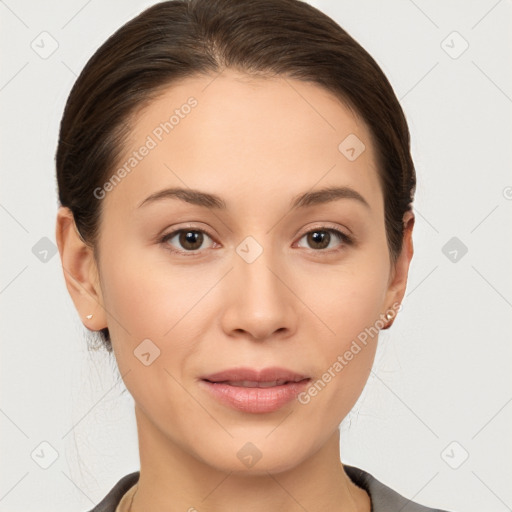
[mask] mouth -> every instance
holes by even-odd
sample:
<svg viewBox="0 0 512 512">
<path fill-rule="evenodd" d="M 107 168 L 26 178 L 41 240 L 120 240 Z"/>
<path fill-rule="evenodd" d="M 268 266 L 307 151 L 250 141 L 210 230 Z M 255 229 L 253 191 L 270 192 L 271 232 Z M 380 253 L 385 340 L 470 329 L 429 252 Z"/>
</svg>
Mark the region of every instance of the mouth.
<svg viewBox="0 0 512 512">
<path fill-rule="evenodd" d="M 238 367 L 229 369 L 203 376 L 202 379 L 213 383 L 228 383 L 232 385 L 244 387 L 269 387 L 278 385 L 282 385 L 289 382 L 298 382 L 309 378 L 309 376 L 285 368 L 275 367 L 270 367 L 261 369 L 257 369 L 246 367 Z"/>
<path fill-rule="evenodd" d="M 202 379 L 213 384 L 224 384 L 236 387 L 255 388 L 267 388 L 285 385 L 291 383 L 301 382 L 304 380 L 308 380 L 310 379 L 288 380 L 282 379 L 271 381 L 251 381 L 247 380 L 231 381 L 228 380 L 224 381 L 212 381 L 208 379 Z"/>
<path fill-rule="evenodd" d="M 200 379 L 201 386 L 214 398 L 222 404 L 246 413 L 267 413 L 276 411 L 294 399 L 309 384 L 311 377 L 281 368 L 276 367 L 259 370 L 248 368 L 236 368 L 205 376 Z"/>
</svg>

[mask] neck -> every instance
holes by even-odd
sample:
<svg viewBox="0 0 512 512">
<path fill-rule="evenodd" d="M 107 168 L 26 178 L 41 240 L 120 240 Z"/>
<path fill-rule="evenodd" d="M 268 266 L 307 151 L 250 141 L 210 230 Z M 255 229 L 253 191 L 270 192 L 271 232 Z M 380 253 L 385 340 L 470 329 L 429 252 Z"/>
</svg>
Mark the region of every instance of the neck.
<svg viewBox="0 0 512 512">
<path fill-rule="evenodd" d="M 185 511 L 190 512 L 233 512 L 241 510 L 245 512 L 257 512 L 263 509 L 267 512 L 314 512 L 318 511 L 369 512 L 371 507 L 368 493 L 353 483 L 345 472 L 339 456 L 339 430 L 337 429 L 324 445 L 312 456 L 291 469 L 275 473 L 267 472 L 257 475 L 249 475 L 236 471 L 225 472 L 205 463 L 184 450 L 158 430 L 136 406 L 140 459 L 140 475 L 130 512 L 149 510 Z"/>
</svg>

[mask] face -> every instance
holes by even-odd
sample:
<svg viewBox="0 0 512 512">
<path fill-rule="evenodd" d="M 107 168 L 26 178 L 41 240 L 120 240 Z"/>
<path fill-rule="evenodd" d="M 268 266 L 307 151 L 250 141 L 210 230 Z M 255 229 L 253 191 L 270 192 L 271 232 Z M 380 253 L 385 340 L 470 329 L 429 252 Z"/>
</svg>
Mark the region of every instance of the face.
<svg viewBox="0 0 512 512">
<path fill-rule="evenodd" d="M 319 86 L 288 79 L 253 79 L 227 70 L 219 76 L 189 78 L 169 88 L 131 119 L 132 132 L 117 168 L 125 168 L 97 194 L 103 196 L 99 243 L 98 298 L 104 309 L 94 311 L 108 325 L 119 370 L 136 404 L 139 436 L 155 438 L 197 460 L 226 471 L 246 471 L 244 455 L 261 456 L 253 472 L 282 471 L 302 463 L 330 439 L 363 390 L 373 362 L 377 340 L 375 332 L 387 322 L 382 317 L 402 300 L 410 254 L 394 265 L 390 260 L 385 230 L 383 192 L 379 183 L 374 146 L 369 129 L 342 103 Z M 215 373 L 239 368 L 252 369 L 257 373 L 214 377 Z M 257 390 L 250 381 L 257 380 L 259 370 L 278 367 L 277 373 L 261 374 Z M 282 378 L 300 383 L 269 382 Z"/>
</svg>

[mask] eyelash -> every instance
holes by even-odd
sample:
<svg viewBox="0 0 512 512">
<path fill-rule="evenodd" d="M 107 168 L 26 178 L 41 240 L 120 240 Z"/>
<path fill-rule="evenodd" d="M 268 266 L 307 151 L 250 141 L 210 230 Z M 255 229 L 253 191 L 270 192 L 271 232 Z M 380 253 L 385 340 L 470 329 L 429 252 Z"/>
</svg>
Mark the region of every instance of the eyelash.
<svg viewBox="0 0 512 512">
<path fill-rule="evenodd" d="M 309 234 L 316 232 L 327 232 L 335 235 L 341 242 L 341 246 L 334 249 L 308 249 L 311 251 L 317 253 L 328 253 L 326 254 L 336 253 L 344 249 L 345 246 L 352 245 L 354 242 L 352 238 L 338 229 L 327 226 L 320 226 L 309 230 L 300 236 L 299 241 Z M 165 235 L 159 239 L 159 243 L 172 253 L 180 255 L 190 256 L 194 256 L 200 253 L 202 250 L 190 251 L 180 250 L 172 248 L 168 242 L 172 238 L 181 233 L 186 232 L 202 233 L 205 234 L 213 240 L 215 239 L 209 232 L 203 229 L 199 229 L 192 227 L 186 227 L 174 231 Z"/>
</svg>

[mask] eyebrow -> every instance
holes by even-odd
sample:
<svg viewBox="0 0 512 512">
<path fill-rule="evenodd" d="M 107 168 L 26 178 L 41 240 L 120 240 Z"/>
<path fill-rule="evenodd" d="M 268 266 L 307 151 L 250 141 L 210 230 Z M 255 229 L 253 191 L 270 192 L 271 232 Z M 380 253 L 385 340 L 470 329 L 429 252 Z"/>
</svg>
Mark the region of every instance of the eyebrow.
<svg viewBox="0 0 512 512">
<path fill-rule="evenodd" d="M 192 189 L 176 188 L 167 188 L 169 189 L 164 189 L 150 195 L 139 204 L 139 208 L 147 204 L 156 202 L 165 199 L 179 199 L 188 203 L 209 208 L 222 209 L 226 209 L 227 207 L 225 201 L 216 195 Z"/>
<path fill-rule="evenodd" d="M 328 187 L 318 190 L 302 194 L 294 198 L 291 205 L 292 209 L 303 208 L 326 203 L 341 199 L 354 199 L 369 208 L 371 208 L 369 204 L 361 194 L 352 188 L 344 186 L 345 187 Z"/>
<path fill-rule="evenodd" d="M 216 195 L 192 189 L 176 188 L 167 188 L 152 194 L 142 201 L 138 207 L 156 202 L 165 199 L 178 199 L 194 205 L 221 210 L 227 210 L 227 203 L 220 197 Z M 360 193 L 353 189 L 345 186 L 346 187 L 328 187 L 318 190 L 304 193 L 292 198 L 291 205 L 291 209 L 300 209 L 330 202 L 342 199 L 354 199 L 370 209 L 370 205 Z"/>
</svg>

